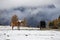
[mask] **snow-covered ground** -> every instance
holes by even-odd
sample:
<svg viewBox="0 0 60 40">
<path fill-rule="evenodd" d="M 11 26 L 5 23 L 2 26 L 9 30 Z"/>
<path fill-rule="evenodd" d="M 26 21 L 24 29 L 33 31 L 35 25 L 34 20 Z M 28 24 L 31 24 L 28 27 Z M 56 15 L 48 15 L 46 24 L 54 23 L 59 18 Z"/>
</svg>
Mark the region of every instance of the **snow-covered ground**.
<svg viewBox="0 0 60 40">
<path fill-rule="evenodd" d="M 22 27 L 19 29 L 37 29 L 35 30 L 11 30 L 11 27 L 9 26 L 0 26 L 0 40 L 60 40 L 60 31 L 52 30 L 39 30 L 39 28 L 34 28 Z M 15 27 L 14 29 L 16 29 Z"/>
</svg>

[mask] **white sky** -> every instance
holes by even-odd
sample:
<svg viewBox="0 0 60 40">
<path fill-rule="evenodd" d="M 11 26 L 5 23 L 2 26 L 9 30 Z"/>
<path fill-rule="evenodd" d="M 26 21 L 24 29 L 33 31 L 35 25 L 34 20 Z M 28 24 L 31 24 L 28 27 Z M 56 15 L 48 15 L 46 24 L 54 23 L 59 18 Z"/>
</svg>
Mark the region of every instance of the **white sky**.
<svg viewBox="0 0 60 40">
<path fill-rule="evenodd" d="M 4 9 L 16 7 L 23 6 L 39 6 L 47 4 L 54 4 L 58 7 L 60 7 L 60 0 L 0 0 L 0 9 Z"/>
</svg>

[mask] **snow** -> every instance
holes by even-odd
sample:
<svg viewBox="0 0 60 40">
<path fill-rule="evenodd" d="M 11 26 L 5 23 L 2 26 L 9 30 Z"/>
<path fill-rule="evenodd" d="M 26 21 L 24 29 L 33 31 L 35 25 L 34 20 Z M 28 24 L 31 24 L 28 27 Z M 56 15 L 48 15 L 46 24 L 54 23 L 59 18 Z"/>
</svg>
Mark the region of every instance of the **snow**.
<svg viewBox="0 0 60 40">
<path fill-rule="evenodd" d="M 0 26 L 0 40 L 60 40 L 60 31 L 52 30 L 39 30 L 39 28 L 33 28 L 34 29 L 37 29 L 35 30 L 16 30 L 16 28 L 13 29 L 15 30 L 11 30 L 11 27 L 9 26 Z M 27 29 L 25 28 L 29 29 L 32 29 L 27 27 L 22 27 L 19 29 L 24 29 L 22 28 Z"/>
<path fill-rule="evenodd" d="M 24 20 L 18 20 L 20 22 Z"/>
</svg>

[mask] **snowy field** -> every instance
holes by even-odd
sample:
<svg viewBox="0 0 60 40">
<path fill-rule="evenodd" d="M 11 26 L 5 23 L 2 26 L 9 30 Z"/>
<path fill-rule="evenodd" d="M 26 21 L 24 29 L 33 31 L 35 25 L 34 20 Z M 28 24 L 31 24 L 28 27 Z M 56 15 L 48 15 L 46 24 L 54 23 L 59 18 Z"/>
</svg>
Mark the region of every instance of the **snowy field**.
<svg viewBox="0 0 60 40">
<path fill-rule="evenodd" d="M 16 30 L 17 28 L 14 28 L 14 30 L 11 30 L 11 27 L 10 26 L 0 26 L 0 40 L 60 40 L 60 31 L 56 31 L 56 30 L 39 30 L 39 28 L 27 28 L 27 27 L 22 27 L 20 29 L 29 29 L 29 30 Z M 30 30 L 30 29 L 34 29 L 34 30 Z M 36 29 L 36 30 L 35 30 Z"/>
</svg>

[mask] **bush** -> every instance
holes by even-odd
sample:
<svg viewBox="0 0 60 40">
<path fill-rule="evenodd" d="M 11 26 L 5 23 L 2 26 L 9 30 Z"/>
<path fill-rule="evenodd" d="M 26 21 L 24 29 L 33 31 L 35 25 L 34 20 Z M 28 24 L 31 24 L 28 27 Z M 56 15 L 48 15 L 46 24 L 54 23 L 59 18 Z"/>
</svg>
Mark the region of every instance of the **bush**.
<svg viewBox="0 0 60 40">
<path fill-rule="evenodd" d="M 54 22 L 50 22 L 49 25 L 50 26 L 54 26 Z"/>
<path fill-rule="evenodd" d="M 60 29 L 60 23 L 59 23 L 57 25 Z"/>
</svg>

